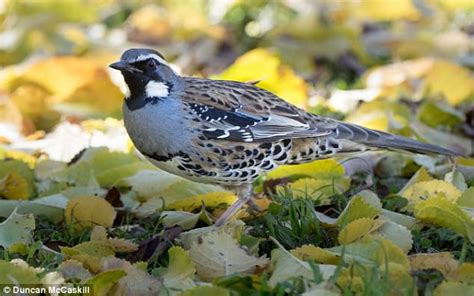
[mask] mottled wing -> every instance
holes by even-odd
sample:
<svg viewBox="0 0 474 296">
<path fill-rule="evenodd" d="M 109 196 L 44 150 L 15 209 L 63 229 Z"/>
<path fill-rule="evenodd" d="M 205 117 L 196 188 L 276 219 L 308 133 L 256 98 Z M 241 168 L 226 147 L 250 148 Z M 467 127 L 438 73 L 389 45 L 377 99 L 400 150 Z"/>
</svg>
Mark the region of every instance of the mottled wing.
<svg viewBox="0 0 474 296">
<path fill-rule="evenodd" d="M 282 139 L 304 138 L 326 136 L 335 132 L 337 124 L 334 120 L 317 117 L 291 105 L 269 92 L 250 84 L 231 81 L 207 80 L 192 78 L 185 78 L 186 84 L 182 99 L 194 119 L 194 125 L 209 139 L 219 139 L 232 141 L 255 142 L 275 141 Z"/>
</svg>

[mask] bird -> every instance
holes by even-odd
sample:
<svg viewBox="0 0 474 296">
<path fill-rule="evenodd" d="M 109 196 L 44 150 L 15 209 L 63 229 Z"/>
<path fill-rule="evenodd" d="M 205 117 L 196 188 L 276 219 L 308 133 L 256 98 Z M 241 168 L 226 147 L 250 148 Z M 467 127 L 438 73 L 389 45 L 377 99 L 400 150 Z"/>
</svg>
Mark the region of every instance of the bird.
<svg viewBox="0 0 474 296">
<path fill-rule="evenodd" d="M 350 153 L 358 153 L 370 150 L 384 150 L 407 151 L 416 153 L 458 156 L 457 152 L 445 148 L 404 137 L 309 113 L 289 103 L 272 93 L 252 83 L 181 76 L 176 73 L 161 53 L 151 48 L 130 48 L 122 54 L 120 60 L 108 66 L 120 71 L 127 87 L 122 109 L 125 128 L 137 150 L 155 166 L 170 173 L 198 182 L 219 185 L 235 193 L 237 198 L 213 224 L 218 227 L 227 223 L 253 196 L 252 183 L 261 175 L 282 165 L 300 164 Z"/>
</svg>

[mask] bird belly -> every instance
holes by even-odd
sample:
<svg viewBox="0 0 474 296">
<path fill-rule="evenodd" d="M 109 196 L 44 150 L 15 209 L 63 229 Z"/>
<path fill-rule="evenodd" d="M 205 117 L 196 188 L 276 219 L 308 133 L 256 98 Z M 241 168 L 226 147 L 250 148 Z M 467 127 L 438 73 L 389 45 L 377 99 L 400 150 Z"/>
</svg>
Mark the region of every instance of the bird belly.
<svg viewBox="0 0 474 296">
<path fill-rule="evenodd" d="M 184 178 L 195 182 L 211 184 L 215 184 L 224 185 L 228 184 L 228 182 L 224 182 L 221 178 L 204 174 L 200 174 L 192 170 L 193 169 L 183 168 L 182 163 L 178 157 L 173 158 L 167 161 L 158 161 L 150 157 L 146 157 L 146 159 L 159 168 L 167 172 Z M 238 182 L 235 184 L 242 184 L 242 182 Z"/>
<path fill-rule="evenodd" d="M 151 155 L 160 155 L 164 156 L 176 154 L 190 146 L 189 136 L 185 127 L 182 123 L 182 118 L 180 106 L 173 102 L 163 102 L 156 104 L 146 104 L 143 108 L 135 110 L 128 109 L 125 104 L 123 110 L 125 127 L 132 141 L 137 149 L 146 156 Z"/>
</svg>

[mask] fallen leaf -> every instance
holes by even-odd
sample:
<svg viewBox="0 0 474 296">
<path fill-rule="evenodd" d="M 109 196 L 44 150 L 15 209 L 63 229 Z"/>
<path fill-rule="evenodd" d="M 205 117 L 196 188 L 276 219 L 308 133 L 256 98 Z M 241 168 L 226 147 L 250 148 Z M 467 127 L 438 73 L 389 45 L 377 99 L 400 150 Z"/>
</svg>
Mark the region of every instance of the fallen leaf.
<svg viewBox="0 0 474 296">
<path fill-rule="evenodd" d="M 403 0 L 386 3 L 370 0 L 363 0 L 356 2 L 342 2 L 338 8 L 339 9 L 332 13 L 337 13 L 340 18 L 342 14 L 349 15 L 360 20 L 385 21 L 391 21 L 403 19 L 415 21 L 419 19 L 421 15 L 416 6 L 409 0 Z"/>
<path fill-rule="evenodd" d="M 16 160 L 4 160 L 0 162 L 0 196 L 11 199 L 28 199 L 32 198 L 35 193 L 34 177 L 33 173 L 26 163 Z"/>
<path fill-rule="evenodd" d="M 107 242 L 103 241 L 89 241 L 77 245 L 73 247 L 60 247 L 61 251 L 67 258 L 75 260 L 82 263 L 87 269 L 94 273 L 98 272 L 101 268 L 101 259 L 104 257 L 116 255 L 112 248 Z"/>
<path fill-rule="evenodd" d="M 299 77 L 286 65 L 281 62 L 277 55 L 266 49 L 258 48 L 248 52 L 241 56 L 228 68 L 224 72 L 217 76 L 213 77 L 214 79 L 235 80 L 244 82 L 257 80 L 261 81 L 258 86 L 270 91 L 288 102 L 300 107 L 305 107 L 307 102 L 307 90 L 303 79 Z"/>
<path fill-rule="evenodd" d="M 335 222 L 335 224 L 340 226 L 345 225 L 355 220 L 362 218 L 367 218 L 371 219 L 378 215 L 380 211 L 380 208 L 377 208 L 370 204 L 364 196 L 357 195 L 352 197 L 346 207 L 343 211 L 339 216 Z"/>
<path fill-rule="evenodd" d="M 318 178 L 330 179 L 343 177 L 345 172 L 344 167 L 334 159 L 328 159 L 326 160 L 320 160 L 303 164 L 291 165 L 283 165 L 269 172 L 266 176 L 267 179 L 276 179 L 285 178 L 291 176 L 305 176 L 309 177 Z"/>
<path fill-rule="evenodd" d="M 30 213 L 36 215 L 40 215 L 46 218 L 53 223 L 57 223 L 64 219 L 64 210 L 68 201 L 68 200 L 64 195 L 60 194 L 48 196 L 26 201 L 14 200 L 4 200 L 0 199 L 0 217 L 8 217 L 16 208 L 18 213 Z"/>
<path fill-rule="evenodd" d="M 324 179 L 302 178 L 283 186 L 277 186 L 276 188 L 277 192 L 285 193 L 285 190 L 290 189 L 293 198 L 309 198 L 318 202 L 318 205 L 326 205 L 331 203 L 330 197 L 344 192 L 349 189 L 350 181 L 349 179 L 342 178 L 332 179 Z"/>
<path fill-rule="evenodd" d="M 20 259 L 15 259 L 9 262 L 0 259 L 0 282 L 5 285 L 16 285 L 21 284 L 36 285 L 40 284 L 40 280 L 38 276 L 38 271 L 32 267 L 30 267 L 26 264 L 18 264 Z"/>
<path fill-rule="evenodd" d="M 429 126 L 434 128 L 447 126 L 453 128 L 465 121 L 465 117 L 463 113 L 457 110 L 446 103 L 439 102 L 433 101 L 428 101 L 423 103 L 420 107 L 417 112 L 417 119 Z"/>
<path fill-rule="evenodd" d="M 418 202 L 437 196 L 443 196 L 449 200 L 454 202 L 461 196 L 461 192 L 453 185 L 445 181 L 439 180 L 433 180 L 429 181 L 423 181 L 412 184 L 411 186 L 405 189 L 401 195 L 407 199 L 408 199 L 411 205 L 417 204 Z"/>
<path fill-rule="evenodd" d="M 410 110 L 405 106 L 399 103 L 377 100 L 370 102 L 365 102 L 360 105 L 356 111 L 349 114 L 345 120 L 349 122 L 373 129 L 390 132 L 394 128 L 399 129 L 407 125 L 412 117 Z"/>
<path fill-rule="evenodd" d="M 268 283 L 271 287 L 275 287 L 278 283 L 283 282 L 291 278 L 298 277 L 302 277 L 307 280 L 314 280 L 314 273 L 308 262 L 301 261 L 301 260 L 294 256 L 289 252 L 281 248 L 279 248 L 272 251 L 271 259 L 272 267 L 272 274 L 270 278 Z M 319 269 L 324 280 L 332 276 L 336 269 L 336 266 L 320 264 L 317 264 Z"/>
<path fill-rule="evenodd" d="M 166 227 L 170 227 L 178 225 L 184 230 L 188 230 L 194 228 L 198 222 L 202 214 L 202 211 L 196 214 L 188 212 L 180 211 L 163 211 L 161 214 L 163 218 L 163 225 Z"/>
<path fill-rule="evenodd" d="M 172 210 L 178 210 L 193 211 L 205 205 L 207 207 L 214 208 L 221 205 L 231 205 L 237 198 L 235 194 L 231 192 L 227 191 L 222 191 L 218 192 L 208 192 L 210 193 L 196 195 L 181 199 L 171 203 L 164 208 Z"/>
<path fill-rule="evenodd" d="M 114 270 L 109 270 L 101 272 L 94 276 L 88 279 L 85 283 L 86 285 L 90 285 L 94 295 L 103 296 L 109 295 L 112 287 L 122 278 L 127 275 L 127 271 L 120 269 L 112 269 Z"/>
<path fill-rule="evenodd" d="M 338 236 L 338 240 L 341 245 L 351 243 L 361 238 L 365 235 L 381 227 L 384 223 L 383 221 L 366 218 L 361 218 L 352 221 L 345 226 L 340 232 Z"/>
<path fill-rule="evenodd" d="M 189 255 L 187 251 L 186 251 L 180 247 L 175 246 L 168 250 L 169 260 L 169 264 L 165 271 L 162 275 L 165 287 L 171 290 L 175 293 L 183 292 L 196 286 L 194 282 L 194 277 L 196 270 L 194 264 Z"/>
<path fill-rule="evenodd" d="M 114 209 L 108 202 L 101 198 L 93 196 L 83 196 L 70 199 L 65 210 L 65 215 L 66 223 L 74 225 L 74 228 L 79 231 L 85 228 L 91 228 L 96 225 L 100 225 L 106 227 L 111 227 L 116 216 L 116 213 Z"/>
<path fill-rule="evenodd" d="M 89 270 L 88 270 L 84 268 L 82 263 L 78 261 L 71 259 L 67 260 L 65 260 L 59 264 L 58 269 L 62 275 L 66 280 L 76 280 L 85 281 L 89 279 L 92 275 Z"/>
<path fill-rule="evenodd" d="M 474 286 L 463 283 L 457 282 L 444 281 L 439 285 L 437 286 L 433 292 L 433 296 L 455 295 L 470 295 L 474 294 Z"/>
<path fill-rule="evenodd" d="M 32 239 L 32 233 L 35 228 L 35 220 L 33 214 L 27 214 L 23 215 L 19 214 L 14 210 L 9 217 L 4 221 L 0 225 L 0 245 L 7 249 L 16 243 L 30 244 Z"/>
<path fill-rule="evenodd" d="M 465 191 L 464 191 L 462 195 L 457 199 L 456 203 L 460 206 L 465 207 L 474 208 L 474 197 L 473 199 L 474 193 L 474 187 L 470 187 Z"/>
<path fill-rule="evenodd" d="M 450 200 L 441 194 L 440 196 L 433 196 L 426 200 L 418 202 L 415 206 L 414 211 L 415 217 L 422 222 L 428 224 L 433 224 L 451 229 L 457 233 L 465 237 L 474 243 L 474 220 L 470 217 L 468 213 L 461 209 L 454 201 Z"/>
<path fill-rule="evenodd" d="M 313 260 L 318 263 L 335 265 L 339 264 L 340 260 L 341 260 L 341 256 L 322 248 L 312 245 L 304 245 L 295 249 L 291 250 L 291 253 L 298 258 L 305 261 Z"/>
<path fill-rule="evenodd" d="M 382 267 L 387 263 L 399 264 L 408 270 L 409 264 L 408 259 L 403 250 L 391 241 L 382 237 L 372 236 L 367 236 L 356 242 L 342 246 L 338 246 L 326 249 L 331 252 L 340 255 L 344 252 L 344 261 L 349 262 L 358 262 L 362 264 L 375 264 L 378 266 Z"/>
<path fill-rule="evenodd" d="M 264 257 L 256 257 L 248 255 L 239 245 L 237 241 L 229 232 L 216 230 L 199 236 L 198 240 L 192 243 L 189 249 L 189 255 L 195 264 L 197 273 L 200 279 L 210 281 L 217 277 L 231 274 L 235 272 L 248 273 L 253 273 L 255 269 L 264 267 L 269 261 Z"/>
<path fill-rule="evenodd" d="M 17 200 L 21 200 L 28 199 L 30 193 L 29 190 L 29 186 L 28 181 L 16 172 L 12 172 L 8 174 L 2 179 L 0 179 L 0 195 L 8 199 Z"/>
<path fill-rule="evenodd" d="M 229 296 L 231 295 L 229 290 L 221 287 L 215 286 L 198 286 L 187 290 L 181 293 L 180 296 L 204 296 L 208 295 L 219 296 Z"/>
<path fill-rule="evenodd" d="M 372 234 L 377 234 L 384 238 L 389 240 L 395 244 L 407 254 L 411 250 L 413 243 L 413 237 L 410 230 L 404 226 L 391 221 L 386 221 L 383 225 Z"/>
<path fill-rule="evenodd" d="M 437 253 L 426 254 L 422 253 L 414 254 L 409 256 L 410 265 L 412 270 L 416 270 L 437 269 L 442 273 L 445 278 L 452 278 L 456 275 L 458 267 L 458 261 L 454 259 L 453 255 L 448 252 L 441 252 Z"/>
<path fill-rule="evenodd" d="M 433 65 L 425 77 L 425 84 L 428 94 L 433 95 L 441 94 L 445 97 L 448 103 L 455 106 L 461 103 L 470 95 L 474 92 L 474 79 L 468 69 L 451 62 L 442 60 L 437 60 Z"/>
<path fill-rule="evenodd" d="M 76 108 L 76 112 L 80 110 L 80 112 L 110 114 L 117 113 L 122 104 L 123 96 L 118 87 L 113 84 L 110 79 L 103 64 L 97 63 L 91 59 L 82 57 L 66 56 L 61 57 L 53 57 L 42 60 L 28 67 L 25 72 L 9 82 L 9 89 L 14 91 L 25 85 L 31 86 L 29 92 L 22 92 L 23 95 L 17 94 L 16 102 L 28 98 L 28 94 L 39 89 L 46 93 L 44 100 L 44 105 L 40 109 L 37 104 L 31 104 L 29 110 L 37 112 L 44 112 L 48 110 L 47 106 L 52 106 L 58 109 L 63 109 L 71 105 Z"/>
</svg>

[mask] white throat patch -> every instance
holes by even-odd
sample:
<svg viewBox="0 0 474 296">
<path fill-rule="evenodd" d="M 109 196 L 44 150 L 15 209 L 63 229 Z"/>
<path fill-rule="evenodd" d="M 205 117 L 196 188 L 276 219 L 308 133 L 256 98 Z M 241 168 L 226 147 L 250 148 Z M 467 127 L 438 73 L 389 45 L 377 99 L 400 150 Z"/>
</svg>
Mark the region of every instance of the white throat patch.
<svg viewBox="0 0 474 296">
<path fill-rule="evenodd" d="M 169 92 L 168 87 L 165 83 L 153 81 L 150 81 L 146 86 L 145 90 L 147 98 L 148 97 L 164 97 L 168 96 Z"/>
</svg>

